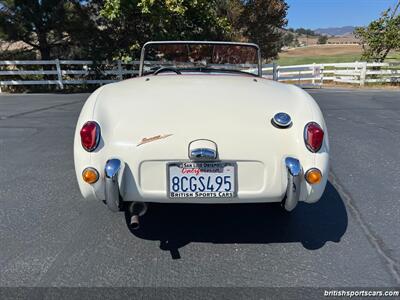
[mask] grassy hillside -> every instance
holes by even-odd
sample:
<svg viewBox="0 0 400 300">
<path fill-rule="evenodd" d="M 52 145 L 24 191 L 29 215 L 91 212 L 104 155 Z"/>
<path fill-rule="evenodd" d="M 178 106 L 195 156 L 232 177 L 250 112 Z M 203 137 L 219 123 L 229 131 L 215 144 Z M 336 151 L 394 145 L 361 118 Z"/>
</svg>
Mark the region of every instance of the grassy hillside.
<svg viewBox="0 0 400 300">
<path fill-rule="evenodd" d="M 313 45 L 315 46 L 304 47 L 286 51 L 279 54 L 279 58 L 276 62 L 280 65 L 284 66 L 289 65 L 309 64 L 316 63 L 335 63 L 348 62 L 361 61 L 362 48 L 358 45 Z M 388 54 L 386 61 L 400 61 L 400 52 L 393 53 Z"/>
<path fill-rule="evenodd" d="M 291 57 L 282 57 L 277 60 L 278 64 L 283 66 L 292 65 L 308 64 L 317 63 L 334 63 L 349 62 L 360 61 L 360 56 L 362 55 L 352 54 L 337 54 L 339 55 L 323 56 L 325 55 L 317 56 L 313 56 Z"/>
<path fill-rule="evenodd" d="M 360 59 L 362 51 L 361 47 L 358 45 L 315 45 L 310 47 L 298 48 L 294 49 L 283 52 L 280 53 L 277 62 L 280 65 L 294 65 L 301 64 L 324 63 L 354 62 Z"/>
<path fill-rule="evenodd" d="M 386 61 L 390 62 L 393 61 L 400 61 L 400 52 L 392 52 L 387 56 Z"/>
</svg>

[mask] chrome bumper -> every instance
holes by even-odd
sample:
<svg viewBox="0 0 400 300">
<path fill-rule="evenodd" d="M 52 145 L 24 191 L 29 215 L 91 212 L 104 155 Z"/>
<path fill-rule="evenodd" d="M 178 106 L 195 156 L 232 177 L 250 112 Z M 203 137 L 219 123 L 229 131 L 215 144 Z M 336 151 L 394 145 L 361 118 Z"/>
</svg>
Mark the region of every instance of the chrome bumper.
<svg viewBox="0 0 400 300">
<path fill-rule="evenodd" d="M 120 210 L 119 206 L 120 200 L 120 194 L 118 182 L 118 176 L 120 172 L 122 172 L 123 163 L 118 159 L 111 159 L 106 162 L 105 168 L 105 201 L 107 206 L 111 211 L 116 212 Z"/>
<path fill-rule="evenodd" d="M 111 211 L 116 212 L 120 210 L 119 203 L 120 205 L 120 192 L 119 188 L 118 179 L 119 173 L 123 171 L 123 162 L 118 159 L 111 159 L 107 161 L 105 168 L 105 201 L 107 206 Z M 292 211 L 296 206 L 299 200 L 300 196 L 300 189 L 302 170 L 299 160 L 288 156 L 285 160 L 285 164 L 287 169 L 288 179 L 286 194 L 284 199 L 282 202 L 283 207 L 288 211 Z"/>
<path fill-rule="evenodd" d="M 287 211 L 292 211 L 296 206 L 299 200 L 300 196 L 300 191 L 301 177 L 302 169 L 299 160 L 288 156 L 285 160 L 285 164 L 287 169 L 288 177 L 288 181 L 285 199 L 284 199 L 282 204 Z"/>
</svg>

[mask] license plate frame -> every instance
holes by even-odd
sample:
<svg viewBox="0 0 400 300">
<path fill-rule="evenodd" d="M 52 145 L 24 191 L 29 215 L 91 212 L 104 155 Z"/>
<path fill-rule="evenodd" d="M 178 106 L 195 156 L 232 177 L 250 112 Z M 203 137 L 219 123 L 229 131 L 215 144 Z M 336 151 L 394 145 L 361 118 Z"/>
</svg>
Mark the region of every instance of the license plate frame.
<svg viewBox="0 0 400 300">
<path fill-rule="evenodd" d="M 179 161 L 177 162 L 173 162 L 167 163 L 166 167 L 167 183 L 167 194 L 168 198 L 172 199 L 187 198 L 195 199 L 208 198 L 235 198 L 237 195 L 237 186 L 238 188 L 237 180 L 238 176 L 237 175 L 238 170 L 236 162 L 228 161 Z M 171 192 L 173 192 L 171 188 L 171 167 L 178 166 L 178 168 L 183 165 L 189 168 L 188 166 L 200 166 L 204 168 L 205 165 L 213 165 L 214 167 L 219 164 L 223 168 L 233 168 L 232 172 L 228 174 L 234 177 L 231 181 L 232 187 L 229 192 L 224 190 L 215 192 L 211 191 L 198 191 L 198 193 L 208 193 L 213 194 L 212 196 L 196 195 L 196 192 L 187 192 L 189 193 L 193 193 L 193 195 L 177 196 L 172 196 Z M 215 177 L 217 172 L 209 172 L 214 174 Z M 226 194 L 218 194 L 221 192 Z M 186 193 L 184 192 L 177 192 L 180 193 Z M 225 174 L 223 171 L 221 174 Z"/>
</svg>

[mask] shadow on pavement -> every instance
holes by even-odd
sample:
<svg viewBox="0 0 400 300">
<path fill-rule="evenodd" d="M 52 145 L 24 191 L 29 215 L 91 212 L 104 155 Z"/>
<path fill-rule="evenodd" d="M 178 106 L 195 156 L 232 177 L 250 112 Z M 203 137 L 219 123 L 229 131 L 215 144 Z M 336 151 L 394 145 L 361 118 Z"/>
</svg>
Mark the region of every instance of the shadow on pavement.
<svg viewBox="0 0 400 300">
<path fill-rule="evenodd" d="M 179 249 L 192 242 L 219 243 L 248 243 L 252 244 L 263 243 L 282 243 L 301 242 L 306 249 L 312 250 L 322 248 L 327 241 L 339 242 L 347 229 L 348 219 L 345 206 L 339 194 L 330 182 L 328 182 L 325 192 L 320 201 L 314 204 L 300 203 L 292 213 L 285 212 L 278 203 L 266 204 L 236 204 L 232 205 L 194 204 L 151 204 L 146 215 L 141 218 L 141 228 L 135 231 L 131 230 L 132 234 L 143 239 L 160 241 L 160 248 L 171 252 L 172 258 L 180 259 Z M 127 225 L 130 216 L 126 214 Z"/>
</svg>

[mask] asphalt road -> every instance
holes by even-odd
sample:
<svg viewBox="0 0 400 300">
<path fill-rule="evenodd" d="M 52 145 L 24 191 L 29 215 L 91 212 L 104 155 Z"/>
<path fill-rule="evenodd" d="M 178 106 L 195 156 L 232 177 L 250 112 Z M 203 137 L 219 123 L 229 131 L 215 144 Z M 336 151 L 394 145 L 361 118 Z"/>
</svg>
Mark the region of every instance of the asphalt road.
<svg viewBox="0 0 400 300">
<path fill-rule="evenodd" d="M 400 285 L 400 102 L 400 92 L 347 90 L 322 90 L 309 90 L 320 104 L 328 124 L 331 146 L 331 176 L 324 196 L 317 204 L 309 205 L 301 203 L 291 215 L 282 212 L 278 205 L 197 206 L 185 205 L 153 205 L 142 221 L 143 230 L 132 232 L 128 229 L 124 213 L 111 214 L 102 203 L 84 201 L 79 192 L 74 172 L 72 147 L 75 123 L 87 94 L 61 95 L 0 95 L 0 286 L 253 286 L 320 286 L 324 287 L 369 286 L 387 287 Z"/>
</svg>

